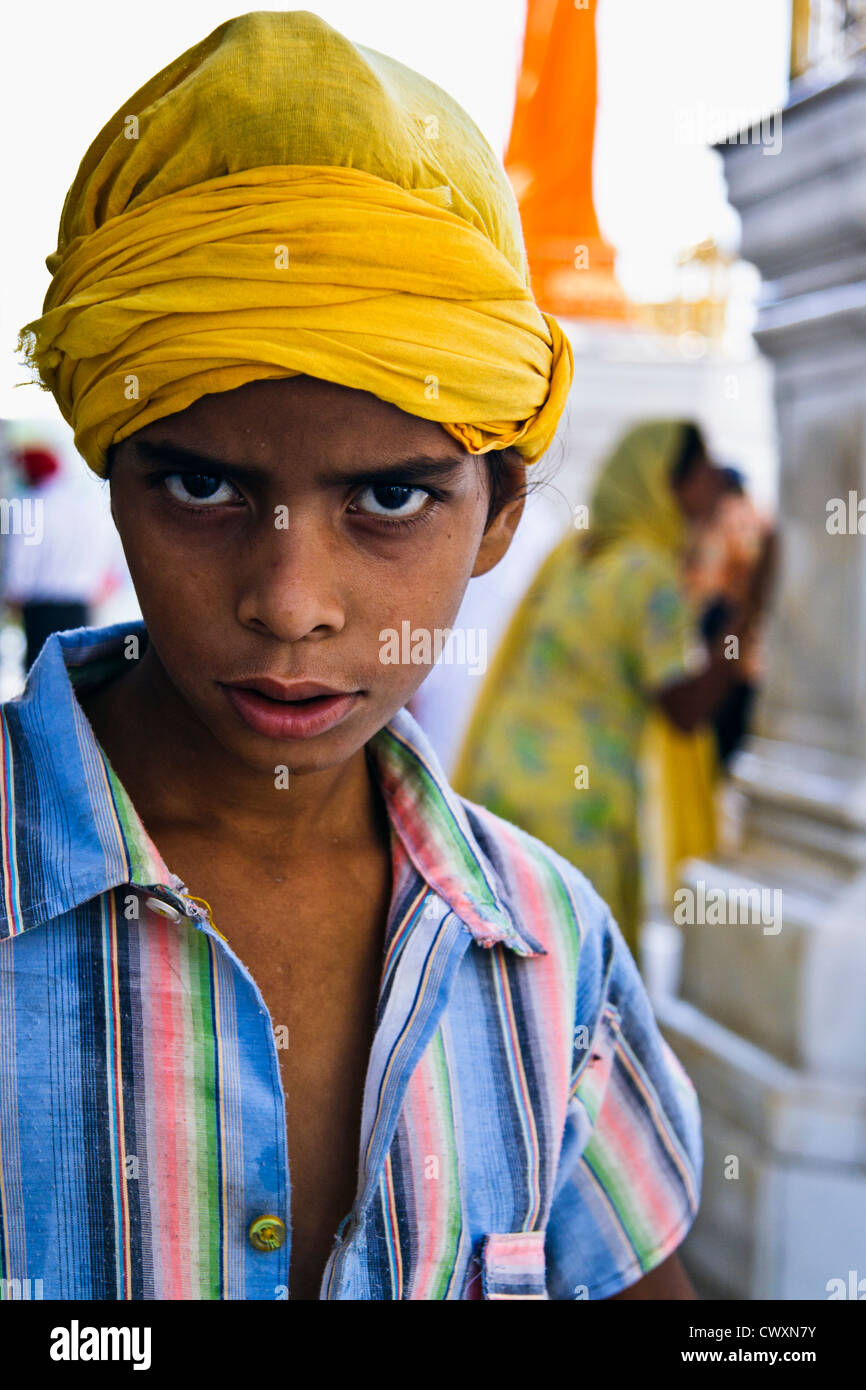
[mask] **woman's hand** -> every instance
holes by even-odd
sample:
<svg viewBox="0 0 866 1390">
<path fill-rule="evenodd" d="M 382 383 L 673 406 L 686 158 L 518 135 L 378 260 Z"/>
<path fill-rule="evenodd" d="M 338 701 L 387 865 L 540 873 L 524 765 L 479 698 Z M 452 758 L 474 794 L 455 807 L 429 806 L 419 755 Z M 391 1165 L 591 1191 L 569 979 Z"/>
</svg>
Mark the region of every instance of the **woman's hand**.
<svg viewBox="0 0 866 1390">
<path fill-rule="evenodd" d="M 776 530 L 768 529 L 763 536 L 760 552 L 752 574 L 746 600 L 746 606 L 752 610 L 753 617 L 758 615 L 766 606 L 776 573 L 778 556 L 778 536 Z"/>
</svg>

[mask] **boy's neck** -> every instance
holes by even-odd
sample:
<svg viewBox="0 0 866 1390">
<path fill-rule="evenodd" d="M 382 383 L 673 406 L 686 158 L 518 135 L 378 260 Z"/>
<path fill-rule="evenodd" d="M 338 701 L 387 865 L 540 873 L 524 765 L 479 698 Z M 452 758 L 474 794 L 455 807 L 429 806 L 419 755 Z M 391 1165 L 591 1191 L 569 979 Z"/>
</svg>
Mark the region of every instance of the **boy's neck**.
<svg viewBox="0 0 866 1390">
<path fill-rule="evenodd" d="M 388 843 L 387 814 L 363 747 L 340 766 L 291 777 L 289 788 L 277 788 L 273 774 L 252 769 L 231 756 L 193 715 L 166 677 L 160 663 L 147 649 L 135 666 L 112 681 L 93 690 L 80 690 L 77 696 L 97 738 L 151 837 L 157 839 L 160 829 L 207 828 L 209 839 L 230 845 L 233 852 L 310 864 L 314 859 L 362 851 L 369 842 L 381 847 Z"/>
</svg>

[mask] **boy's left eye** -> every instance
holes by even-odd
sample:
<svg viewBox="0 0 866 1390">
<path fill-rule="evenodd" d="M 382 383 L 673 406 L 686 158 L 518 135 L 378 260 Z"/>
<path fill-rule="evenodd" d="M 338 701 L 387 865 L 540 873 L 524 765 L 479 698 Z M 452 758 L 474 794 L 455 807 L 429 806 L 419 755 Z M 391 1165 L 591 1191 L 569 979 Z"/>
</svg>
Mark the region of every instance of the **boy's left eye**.
<svg viewBox="0 0 866 1390">
<path fill-rule="evenodd" d="M 354 506 L 366 515 L 404 519 L 415 515 L 422 511 L 431 495 L 429 489 L 405 485 L 385 484 L 367 486 L 356 498 Z"/>
</svg>

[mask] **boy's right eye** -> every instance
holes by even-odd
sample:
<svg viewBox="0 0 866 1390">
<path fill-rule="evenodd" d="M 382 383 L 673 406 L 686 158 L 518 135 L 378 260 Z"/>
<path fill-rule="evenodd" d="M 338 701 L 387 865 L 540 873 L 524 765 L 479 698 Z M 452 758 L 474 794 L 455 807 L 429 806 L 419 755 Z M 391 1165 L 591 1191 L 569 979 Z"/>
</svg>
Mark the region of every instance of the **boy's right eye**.
<svg viewBox="0 0 866 1390">
<path fill-rule="evenodd" d="M 232 484 L 222 477 L 199 472 L 163 473 L 162 480 L 167 491 L 174 501 L 195 510 L 214 509 L 231 501 L 238 495 Z"/>
</svg>

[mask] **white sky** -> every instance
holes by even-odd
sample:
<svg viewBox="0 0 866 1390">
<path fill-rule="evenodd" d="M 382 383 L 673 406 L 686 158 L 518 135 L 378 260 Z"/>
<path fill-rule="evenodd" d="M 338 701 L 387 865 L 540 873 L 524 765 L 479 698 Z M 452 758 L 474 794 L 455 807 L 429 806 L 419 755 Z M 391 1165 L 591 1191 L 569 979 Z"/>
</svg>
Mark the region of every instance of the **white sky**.
<svg viewBox="0 0 866 1390">
<path fill-rule="evenodd" d="M 600 103 L 595 160 L 596 204 L 603 231 L 620 251 L 619 270 L 628 291 L 642 297 L 665 293 L 667 267 L 674 251 L 711 233 L 734 247 L 738 220 L 726 205 L 719 158 L 708 151 L 701 137 L 720 138 L 719 122 L 729 130 L 779 107 L 784 102 L 788 44 L 788 0 L 599 0 Z M 62 202 L 85 150 L 109 116 L 150 76 L 225 20 L 245 10 L 240 0 L 150 0 L 139 6 L 116 0 L 18 0 L 6 9 L 0 69 L 0 125 L 6 201 L 0 228 L 0 417 L 57 416 L 53 400 L 34 386 L 11 389 L 28 374 L 15 360 L 17 328 L 39 314 L 49 278 L 43 260 L 54 248 Z M 357 41 L 390 54 L 443 86 L 468 110 L 499 155 L 503 154 L 510 126 L 526 9 L 525 0 L 307 0 L 306 7 Z"/>
</svg>

